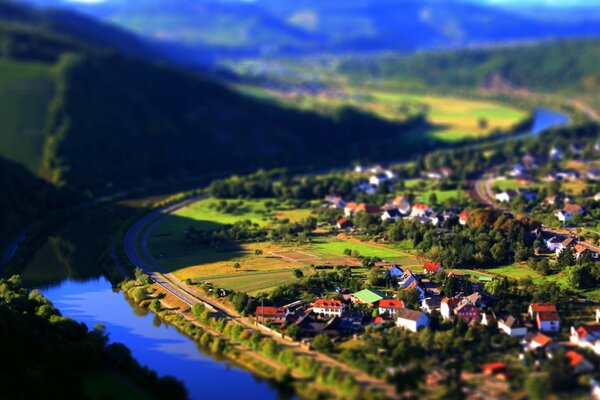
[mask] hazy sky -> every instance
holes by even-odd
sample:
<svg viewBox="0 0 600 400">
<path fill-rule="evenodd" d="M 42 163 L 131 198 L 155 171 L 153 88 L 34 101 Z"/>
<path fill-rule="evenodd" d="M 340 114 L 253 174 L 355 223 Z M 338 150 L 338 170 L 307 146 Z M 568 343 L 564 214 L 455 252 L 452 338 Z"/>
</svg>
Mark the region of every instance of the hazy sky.
<svg viewBox="0 0 600 400">
<path fill-rule="evenodd" d="M 521 7 L 526 6 L 540 6 L 563 7 L 571 7 L 592 6 L 600 8 L 600 0 L 465 0 L 474 3 L 488 4 L 506 6 L 517 6 Z M 85 3 L 92 3 L 97 2 L 108 1 L 110 0 L 65 0 L 65 1 Z M 292 0 L 281 0 L 284 1 L 294 1 Z M 397 1 L 401 4 L 401 0 Z"/>
</svg>

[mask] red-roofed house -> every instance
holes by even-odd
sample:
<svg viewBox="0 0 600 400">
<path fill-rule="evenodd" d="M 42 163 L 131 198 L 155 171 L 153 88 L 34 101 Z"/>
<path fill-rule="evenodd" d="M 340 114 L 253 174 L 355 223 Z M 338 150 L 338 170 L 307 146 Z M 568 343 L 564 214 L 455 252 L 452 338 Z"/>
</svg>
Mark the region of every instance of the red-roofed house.
<svg viewBox="0 0 600 400">
<path fill-rule="evenodd" d="M 542 332 L 557 332 L 560 328 L 560 319 L 558 313 L 555 311 L 541 311 L 537 313 L 536 320 L 538 330 Z"/>
<path fill-rule="evenodd" d="M 344 210 L 344 215 L 345 217 L 349 217 L 353 215 L 358 205 L 356 202 L 349 202 L 345 205 Z"/>
<path fill-rule="evenodd" d="M 543 348 L 553 342 L 551 338 L 543 334 L 539 333 L 531 333 L 526 337 L 522 343 L 524 343 L 526 350 L 534 350 L 539 348 Z"/>
<path fill-rule="evenodd" d="M 469 212 L 469 210 L 465 209 L 459 215 L 459 224 L 465 226 L 468 224 Z"/>
<path fill-rule="evenodd" d="M 446 297 L 441 300 L 440 307 L 440 312 L 443 318 L 445 319 L 449 319 L 454 313 L 455 308 L 457 307 L 460 301 L 461 300 L 453 297 Z"/>
<path fill-rule="evenodd" d="M 584 210 L 583 209 L 580 205 L 576 204 L 566 204 L 556 215 L 560 222 L 568 222 L 572 219 L 574 215 L 579 214 L 583 214 Z"/>
<path fill-rule="evenodd" d="M 425 204 L 421 203 L 417 203 L 413 205 L 411 212 L 411 217 L 421 217 L 426 216 L 426 215 L 431 213 L 432 211 L 431 207 Z"/>
<path fill-rule="evenodd" d="M 576 373 L 585 373 L 590 372 L 594 370 L 594 366 L 580 354 L 574 351 L 570 350 L 565 353 L 567 358 L 568 358 L 570 362 L 570 366 L 573 368 Z"/>
<path fill-rule="evenodd" d="M 321 314 L 329 316 L 336 316 L 341 317 L 345 307 L 345 305 L 339 300 L 318 299 L 312 304 L 313 312 L 317 314 Z"/>
<path fill-rule="evenodd" d="M 364 212 L 370 215 L 375 215 L 379 216 L 381 213 L 381 207 L 376 205 L 368 205 L 364 203 L 359 203 L 361 204 L 358 204 L 354 211 L 354 214 L 362 212 Z"/>
<path fill-rule="evenodd" d="M 386 314 L 392 317 L 395 317 L 399 309 L 404 308 L 404 304 L 402 300 L 390 299 L 383 299 L 379 301 L 378 310 L 380 314 Z"/>
<path fill-rule="evenodd" d="M 255 312 L 256 320 L 261 323 L 271 322 L 277 324 L 283 324 L 286 320 L 289 312 L 286 308 L 280 307 L 262 306 L 258 306 Z"/>
<path fill-rule="evenodd" d="M 551 303 L 531 303 L 528 309 L 529 316 L 533 319 L 536 318 L 536 314 L 541 311 L 551 311 L 556 312 L 557 310 L 555 304 Z"/>
<path fill-rule="evenodd" d="M 344 218 L 339 219 L 336 224 L 337 228 L 340 229 L 344 229 L 352 227 L 352 225 L 353 225 L 351 221 L 344 217 Z"/>
<path fill-rule="evenodd" d="M 434 274 L 442 271 L 443 269 L 441 262 L 437 262 L 429 261 L 424 263 L 424 274 Z"/>
<path fill-rule="evenodd" d="M 505 379 L 507 374 L 507 365 L 503 362 L 491 362 L 493 363 L 486 364 L 481 367 L 483 373 L 487 376 L 495 376 L 501 379 Z"/>
</svg>

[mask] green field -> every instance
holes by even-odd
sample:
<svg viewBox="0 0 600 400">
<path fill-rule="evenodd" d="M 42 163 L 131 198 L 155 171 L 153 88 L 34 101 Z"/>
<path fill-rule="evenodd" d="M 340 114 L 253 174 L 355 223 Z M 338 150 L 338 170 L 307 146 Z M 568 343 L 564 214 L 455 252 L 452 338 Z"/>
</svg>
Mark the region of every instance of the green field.
<svg viewBox="0 0 600 400">
<path fill-rule="evenodd" d="M 39 170 L 43 146 L 45 139 L 45 129 L 47 109 L 54 92 L 54 83 L 52 71 L 52 66 L 44 64 L 2 60 L 0 66 L 0 155 L 9 159 L 23 164 L 33 172 L 37 174 Z"/>
<path fill-rule="evenodd" d="M 456 97 L 419 94 L 378 90 L 361 89 L 349 87 L 345 88 L 342 95 L 318 95 L 310 96 L 303 93 L 281 93 L 274 91 L 268 91 L 251 87 L 240 88 L 247 93 L 260 98 L 271 98 L 282 104 L 306 110 L 329 114 L 342 107 L 355 107 L 384 119 L 394 121 L 400 121 L 412 115 L 425 112 L 432 126 L 431 130 L 425 132 L 419 131 L 414 131 L 415 140 L 422 139 L 423 135 L 445 142 L 453 142 L 486 136 L 498 129 L 502 130 L 507 129 L 526 118 L 527 113 L 510 106 L 487 100 L 468 99 Z M 480 121 L 485 121 L 485 125 L 480 125 Z"/>
<path fill-rule="evenodd" d="M 483 271 L 491 274 L 495 274 L 517 279 L 526 278 L 528 277 L 535 278 L 541 277 L 538 273 L 530 268 L 526 265 L 516 265 L 512 265 L 499 267 L 488 269 L 484 269 Z"/>
<path fill-rule="evenodd" d="M 466 195 L 465 195 L 464 191 L 460 190 L 433 190 L 417 193 L 415 197 L 416 201 L 427 203 L 429 203 L 429 201 L 431 194 L 435 193 L 437 198 L 437 202 L 441 204 L 452 198 L 456 200 L 460 200 L 464 199 Z"/>
<path fill-rule="evenodd" d="M 320 238 L 313 240 L 309 251 L 320 257 L 330 257 L 335 256 L 340 257 L 344 257 L 344 250 L 349 249 L 353 251 L 357 251 L 361 256 L 370 257 L 378 257 L 389 262 L 405 263 L 413 261 L 408 257 L 392 250 L 393 249 L 388 250 L 384 248 L 376 247 L 368 243 L 360 243 L 336 239 L 327 237 L 323 238 Z"/>
</svg>

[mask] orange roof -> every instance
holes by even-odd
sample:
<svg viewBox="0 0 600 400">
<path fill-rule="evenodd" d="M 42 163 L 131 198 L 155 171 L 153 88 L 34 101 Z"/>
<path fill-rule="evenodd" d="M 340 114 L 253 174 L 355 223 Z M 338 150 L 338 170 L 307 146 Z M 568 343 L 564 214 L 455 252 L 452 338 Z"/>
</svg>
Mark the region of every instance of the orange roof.
<svg viewBox="0 0 600 400">
<path fill-rule="evenodd" d="M 580 244 L 578 244 L 574 246 L 575 252 L 578 254 L 583 253 L 588 248 Z"/>
<path fill-rule="evenodd" d="M 404 307 L 404 304 L 402 300 L 388 299 L 383 299 L 379 301 L 379 307 L 382 308 L 390 308 L 395 309 Z"/>
<path fill-rule="evenodd" d="M 460 300 L 456 298 L 452 297 L 446 297 L 440 301 L 442 302 L 440 303 L 447 303 L 450 308 L 455 308 L 459 302 Z"/>
<path fill-rule="evenodd" d="M 438 272 L 439 270 L 442 266 L 443 265 L 439 262 L 427 261 L 429 262 L 425 262 L 424 267 L 424 268 L 427 272 L 434 273 Z"/>
<path fill-rule="evenodd" d="M 420 203 L 416 203 L 413 207 L 413 208 L 421 210 L 426 210 L 430 209 L 430 206 L 426 205 L 428 204 Z"/>
<path fill-rule="evenodd" d="M 464 209 L 459 215 L 459 219 L 465 221 L 467 221 L 468 220 L 469 212 L 471 212 L 467 209 Z"/>
<path fill-rule="evenodd" d="M 555 304 L 551 303 L 532 303 L 530 306 L 531 310 L 535 313 L 542 312 L 556 312 L 557 310 Z"/>
<path fill-rule="evenodd" d="M 531 341 L 536 343 L 543 347 L 544 346 L 552 341 L 553 340 L 549 337 L 540 333 L 538 333 Z"/>
<path fill-rule="evenodd" d="M 574 351 L 570 350 L 565 353 L 565 354 L 567 358 L 569 358 L 571 367 L 576 367 L 584 358 L 582 355 Z"/>
<path fill-rule="evenodd" d="M 399 204 L 405 202 L 407 202 L 406 198 L 402 195 L 399 195 L 395 197 L 392 202 L 394 204 Z"/>
<path fill-rule="evenodd" d="M 498 372 L 502 371 L 506 369 L 506 364 L 503 362 L 493 362 L 484 365 L 480 368 L 484 371 L 492 372 Z"/>
<path fill-rule="evenodd" d="M 255 313 L 257 316 L 261 315 L 268 316 L 285 317 L 286 313 L 284 308 L 280 307 L 262 306 L 258 306 Z"/>
<path fill-rule="evenodd" d="M 318 299 L 313 303 L 313 308 L 324 308 L 341 309 L 342 307 L 342 302 L 338 300 Z"/>
<path fill-rule="evenodd" d="M 355 210 L 357 208 L 358 204 L 355 202 L 348 202 L 345 207 L 346 208 L 351 210 Z"/>
<path fill-rule="evenodd" d="M 374 320 L 373 322 L 376 324 L 381 324 L 385 322 L 383 318 L 381 316 L 377 316 Z"/>
<path fill-rule="evenodd" d="M 409 290 L 414 289 L 418 286 L 418 282 L 416 280 L 412 282 L 403 290 Z"/>
<path fill-rule="evenodd" d="M 347 218 L 342 218 L 337 221 L 337 224 L 342 225 L 347 223 L 350 222 Z"/>
<path fill-rule="evenodd" d="M 584 210 L 583 209 L 580 205 L 576 204 L 566 204 L 563 208 L 563 210 L 569 212 L 573 214 L 576 213 L 580 213 Z"/>
</svg>

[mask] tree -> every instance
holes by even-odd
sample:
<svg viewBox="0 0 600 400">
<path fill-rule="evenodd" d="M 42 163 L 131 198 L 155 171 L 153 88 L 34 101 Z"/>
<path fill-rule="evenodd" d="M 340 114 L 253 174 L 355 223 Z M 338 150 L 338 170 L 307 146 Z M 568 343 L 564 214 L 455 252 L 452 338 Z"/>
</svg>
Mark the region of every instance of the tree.
<svg viewBox="0 0 600 400">
<path fill-rule="evenodd" d="M 256 249 L 255 251 L 255 255 L 261 255 L 263 254 L 263 250 L 260 249 Z"/>
<path fill-rule="evenodd" d="M 290 337 L 295 341 L 299 340 L 301 338 L 302 332 L 301 328 L 297 325 L 292 323 L 285 329 L 285 334 Z"/>
<path fill-rule="evenodd" d="M 237 271 L 241 268 L 241 264 L 239 262 L 235 262 L 237 263 L 234 263 L 233 268 Z"/>
<path fill-rule="evenodd" d="M 487 119 L 483 117 L 481 118 L 479 118 L 478 123 L 479 128 L 482 130 L 487 129 L 489 125 L 489 123 Z"/>
<path fill-rule="evenodd" d="M 318 351 L 324 352 L 325 353 L 329 353 L 333 351 L 333 343 L 330 338 L 330 337 L 324 334 L 319 334 L 317 335 L 316 335 L 312 343 L 314 348 Z"/>
<path fill-rule="evenodd" d="M 151 283 L 150 278 L 142 269 L 138 267 L 139 268 L 135 268 L 134 273 L 136 280 L 142 285 L 148 285 Z"/>
<path fill-rule="evenodd" d="M 302 271 L 303 270 L 298 269 L 294 269 L 293 273 L 295 277 L 299 279 L 303 277 L 304 275 Z"/>
<path fill-rule="evenodd" d="M 419 307 L 420 303 L 420 292 L 415 289 L 410 289 L 408 290 L 400 290 L 398 293 L 398 298 L 403 301 L 405 307 L 415 309 Z"/>
<path fill-rule="evenodd" d="M 557 265 L 560 270 L 564 270 L 566 268 L 575 264 L 576 260 L 574 253 L 572 248 L 565 248 L 560 252 L 558 257 L 557 258 Z"/>
<path fill-rule="evenodd" d="M 537 375 L 530 375 L 527 380 L 525 384 L 525 388 L 527 392 L 528 396 L 530 400 L 544 400 L 548 398 L 549 391 L 550 387 L 548 380 L 536 374 Z"/>
</svg>

